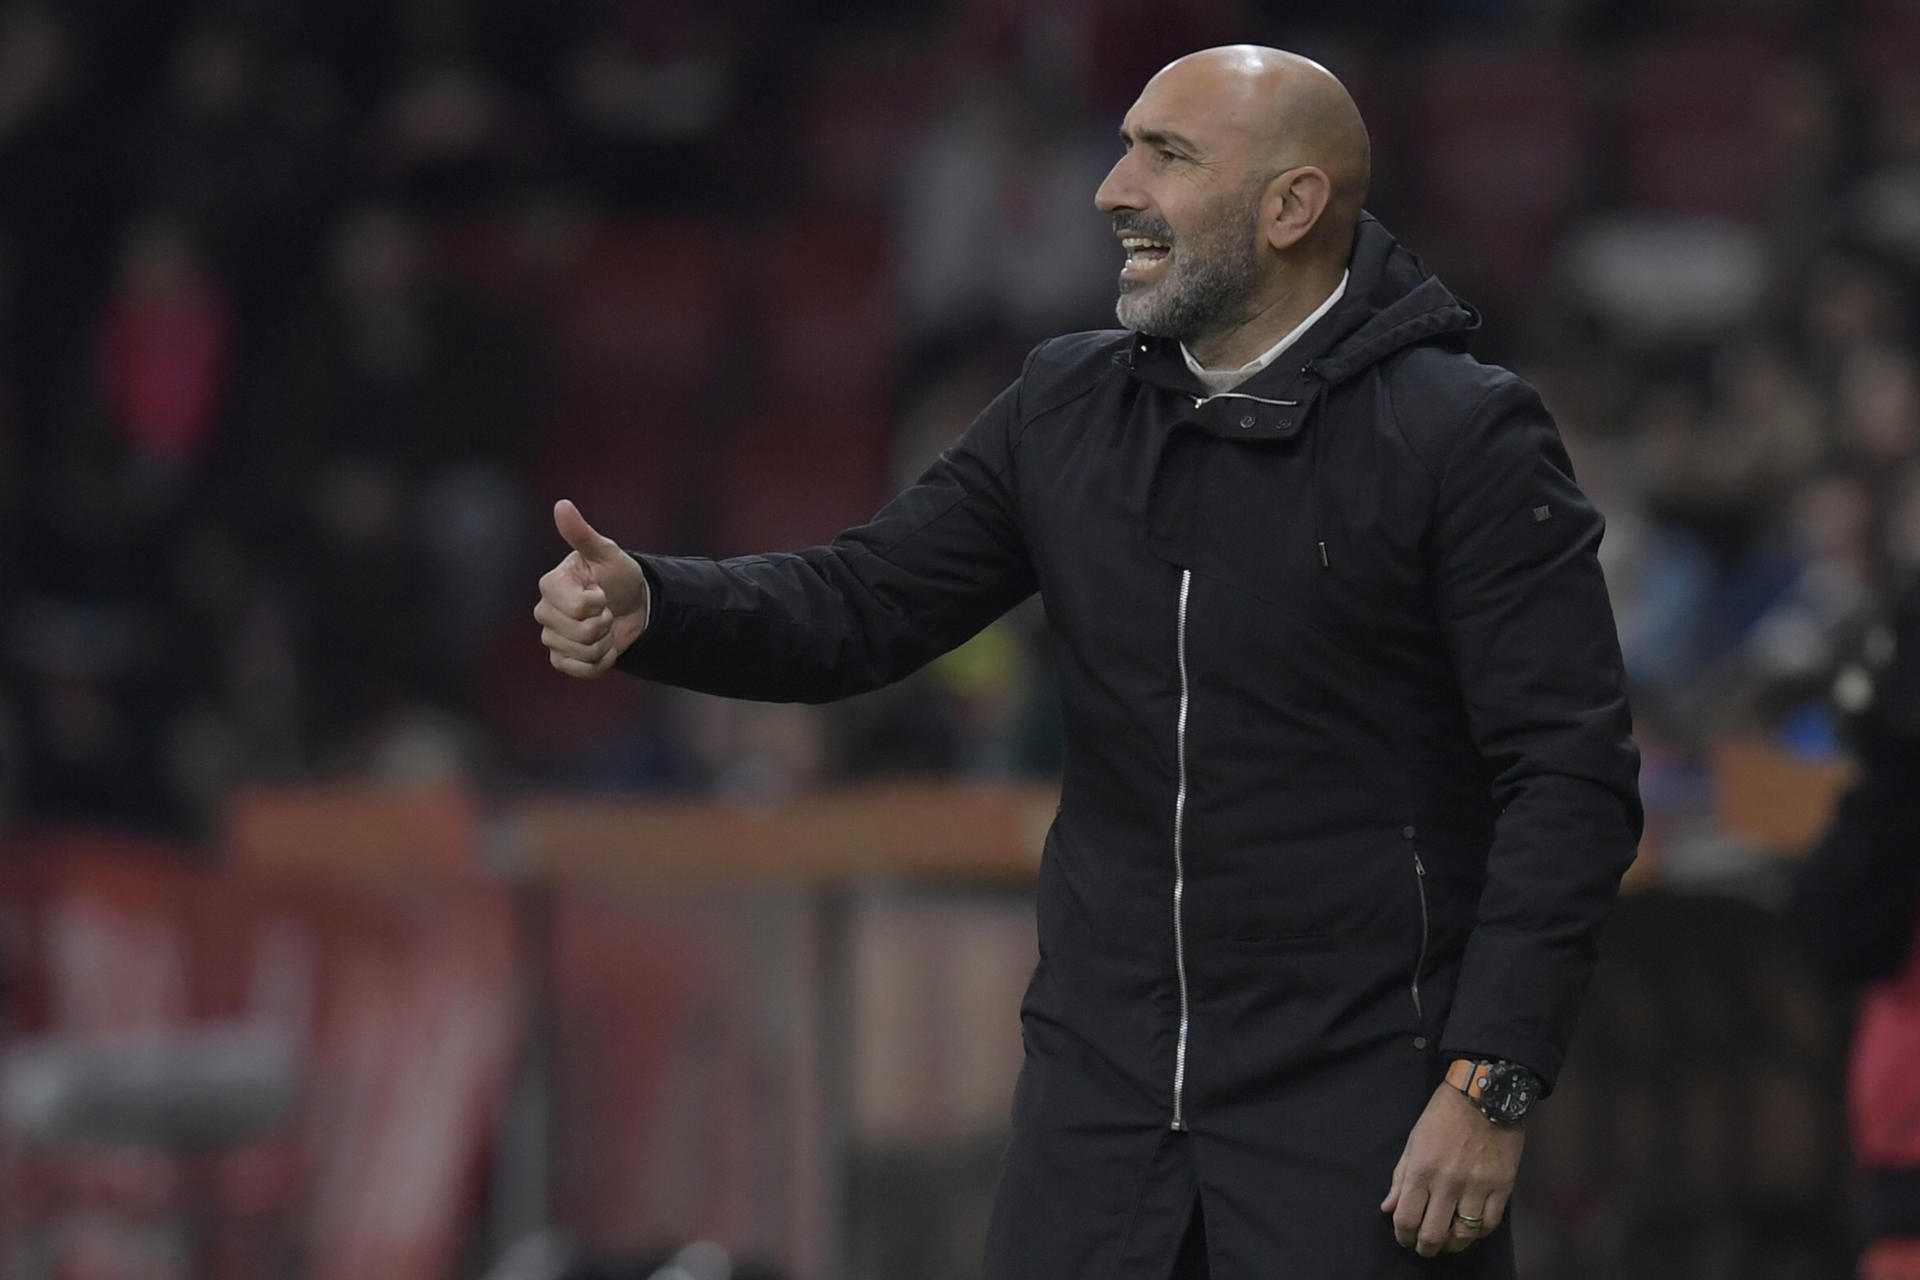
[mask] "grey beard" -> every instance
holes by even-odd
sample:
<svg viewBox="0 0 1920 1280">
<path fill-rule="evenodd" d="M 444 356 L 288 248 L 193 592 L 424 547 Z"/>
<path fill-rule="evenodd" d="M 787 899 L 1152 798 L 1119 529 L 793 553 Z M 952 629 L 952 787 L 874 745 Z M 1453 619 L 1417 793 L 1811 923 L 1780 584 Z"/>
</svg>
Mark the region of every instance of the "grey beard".
<svg viewBox="0 0 1920 1280">
<path fill-rule="evenodd" d="M 1165 278 L 1157 286 L 1120 292 L 1115 309 L 1122 326 L 1144 334 L 1190 343 L 1210 332 L 1230 325 L 1240 314 L 1257 281 L 1257 266 L 1250 253 L 1209 255 L 1198 245 L 1194 254 L 1182 262 L 1177 251 Z"/>
</svg>

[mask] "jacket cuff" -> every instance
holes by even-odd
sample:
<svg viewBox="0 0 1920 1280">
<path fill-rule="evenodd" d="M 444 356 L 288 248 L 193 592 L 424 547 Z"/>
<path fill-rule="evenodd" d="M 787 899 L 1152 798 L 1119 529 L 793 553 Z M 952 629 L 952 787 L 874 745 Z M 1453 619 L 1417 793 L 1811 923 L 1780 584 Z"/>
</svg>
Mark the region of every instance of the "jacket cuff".
<svg viewBox="0 0 1920 1280">
<path fill-rule="evenodd" d="M 1448 1020 L 1439 1040 L 1443 1060 L 1455 1057 L 1491 1057 L 1519 1063 L 1541 1078 L 1544 1095 L 1552 1091 L 1564 1061 L 1567 993 L 1543 975 L 1567 966 L 1565 960 L 1545 958 L 1534 940 L 1482 930 L 1471 940 Z"/>
<path fill-rule="evenodd" d="M 647 598 L 647 623 L 641 634 L 616 660 L 615 668 L 644 678 L 649 672 L 648 658 L 670 647 L 675 634 L 685 628 L 687 610 L 671 598 L 651 557 L 629 549 L 628 553 L 640 565 L 645 579 Z"/>
</svg>

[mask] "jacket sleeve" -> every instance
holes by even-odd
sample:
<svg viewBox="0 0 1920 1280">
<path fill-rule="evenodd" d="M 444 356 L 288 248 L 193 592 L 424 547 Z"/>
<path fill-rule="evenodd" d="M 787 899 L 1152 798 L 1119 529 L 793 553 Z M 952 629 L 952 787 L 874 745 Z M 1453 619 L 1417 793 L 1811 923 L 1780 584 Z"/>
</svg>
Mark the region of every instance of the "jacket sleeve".
<svg viewBox="0 0 1920 1280">
<path fill-rule="evenodd" d="M 1511 377 L 1494 386 L 1474 411 L 1440 479 L 1432 547 L 1437 614 L 1448 644 L 1474 741 L 1487 766 L 1499 812 L 1476 916 L 1441 1046 L 1445 1055 L 1499 1057 L 1523 1063 L 1553 1086 L 1596 958 L 1598 933 L 1636 849 L 1643 819 L 1637 789 L 1638 749 L 1633 742 L 1615 623 L 1596 555 L 1604 522 L 1577 487 L 1552 419 L 1532 389 Z"/>
<path fill-rule="evenodd" d="M 870 690 L 903 677 L 974 634 L 1037 589 L 1013 490 L 1013 455 L 1019 427 L 1019 382 L 988 405 L 958 442 L 870 521 L 810 550 L 721 560 L 637 554 L 648 578 L 652 604 L 648 627 L 617 663 L 622 670 L 643 678 L 725 696 L 768 701 L 824 702 Z"/>
</svg>

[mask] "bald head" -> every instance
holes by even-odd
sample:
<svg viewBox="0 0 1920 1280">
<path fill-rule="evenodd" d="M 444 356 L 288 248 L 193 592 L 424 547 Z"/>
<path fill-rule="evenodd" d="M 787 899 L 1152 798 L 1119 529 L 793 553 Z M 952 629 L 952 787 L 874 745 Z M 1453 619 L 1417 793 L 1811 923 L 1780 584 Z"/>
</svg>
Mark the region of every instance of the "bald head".
<svg viewBox="0 0 1920 1280">
<path fill-rule="evenodd" d="M 1174 61 L 1154 76 L 1140 97 L 1144 103 L 1155 92 L 1171 95 L 1201 114 L 1210 116 L 1243 148 L 1250 179 L 1260 182 L 1305 165 L 1321 170 L 1329 180 L 1329 197 L 1315 238 L 1336 241 L 1343 252 L 1364 204 L 1370 181 L 1370 140 L 1359 112 L 1345 86 L 1323 66 L 1297 54 L 1264 46 L 1234 45 L 1202 50 Z"/>
<path fill-rule="evenodd" d="M 1168 65 L 1150 79 L 1120 125 L 1124 151 L 1094 197 L 1126 251 L 1117 310 L 1121 323 L 1142 332 L 1181 340 L 1201 359 L 1252 358 L 1295 326 L 1337 288 L 1349 258 L 1369 179 L 1369 144 L 1358 111 L 1340 82 L 1316 62 L 1283 51 L 1252 46 L 1232 46 L 1197 52 Z"/>
</svg>

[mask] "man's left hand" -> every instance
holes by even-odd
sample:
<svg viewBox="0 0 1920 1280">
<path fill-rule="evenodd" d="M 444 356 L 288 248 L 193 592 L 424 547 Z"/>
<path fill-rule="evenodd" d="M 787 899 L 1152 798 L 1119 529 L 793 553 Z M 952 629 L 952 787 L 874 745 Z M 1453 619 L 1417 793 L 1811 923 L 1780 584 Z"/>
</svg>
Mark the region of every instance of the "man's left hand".
<svg viewBox="0 0 1920 1280">
<path fill-rule="evenodd" d="M 1436 1090 L 1407 1140 L 1381 1209 L 1392 1216 L 1396 1239 L 1425 1257 L 1463 1250 L 1499 1225 L 1515 1182 L 1525 1136 L 1520 1126 L 1495 1126 L 1455 1087 L 1443 1082 Z"/>
</svg>

